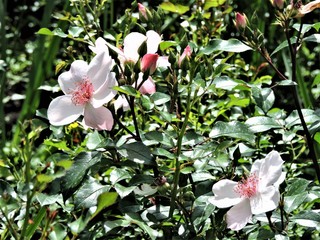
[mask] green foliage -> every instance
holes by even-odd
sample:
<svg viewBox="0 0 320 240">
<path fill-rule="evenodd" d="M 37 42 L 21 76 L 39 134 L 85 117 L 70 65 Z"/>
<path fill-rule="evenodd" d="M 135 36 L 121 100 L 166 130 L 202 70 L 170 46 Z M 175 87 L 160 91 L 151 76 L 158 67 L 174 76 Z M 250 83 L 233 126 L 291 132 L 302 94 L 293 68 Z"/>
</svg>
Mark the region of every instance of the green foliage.
<svg viewBox="0 0 320 240">
<path fill-rule="evenodd" d="M 249 17 L 250 25 L 239 34 L 233 24 L 234 11 L 250 13 L 245 9 L 256 8 L 256 3 L 235 3 L 223 0 L 191 1 L 167 1 L 141 2 L 147 9 L 147 18 L 138 13 L 138 1 L 91 1 L 77 0 L 63 3 L 59 1 L 37 2 L 30 12 L 39 4 L 44 14 L 32 22 L 37 26 L 31 39 L 20 39 L 24 45 L 22 49 L 15 48 L 9 28 L 1 28 L 1 41 L 9 51 L 1 50 L 0 73 L 2 103 L 0 109 L 2 139 L 0 157 L 0 239 L 235 239 L 317 239 L 320 233 L 319 192 L 320 117 L 317 102 L 319 95 L 319 35 L 320 23 L 315 23 L 311 13 L 306 24 L 301 25 L 299 19 L 286 16 L 264 3 L 263 8 L 272 18 L 263 18 L 257 13 Z M 59 92 L 58 75 L 65 71 L 74 60 L 90 61 L 94 55 L 89 48 L 101 36 L 110 44 L 117 47 L 123 46 L 126 35 L 132 32 L 146 33 L 151 28 L 163 36 L 157 54 L 168 57 L 170 67 L 160 67 L 151 75 L 156 85 L 156 93 L 144 94 L 135 87 L 140 69 L 142 54 L 147 51 L 144 43 L 139 49 L 140 57 L 138 62 L 121 64 L 115 51 L 108 49 L 115 62 L 112 68 L 119 85 L 112 87 L 118 94 L 106 107 L 111 110 L 115 126 L 109 131 L 99 131 L 84 127 L 80 121 L 64 126 L 49 125 L 46 112 L 49 103 Z M 285 181 L 279 186 L 281 197 L 276 209 L 265 214 L 254 215 L 251 222 L 239 232 L 227 228 L 225 213 L 230 209 L 220 209 L 210 202 L 213 196 L 212 185 L 222 179 L 240 180 L 249 173 L 253 162 L 264 157 L 270 150 L 278 150 L 284 161 Z M 0 3 L 0 26 L 14 16 L 9 10 L 7 0 Z M 114 102 L 121 97 L 127 101 L 129 110 L 115 108 Z M 17 103 L 15 122 L 11 115 L 6 116 L 4 110 Z M 191 49 L 190 55 L 179 61 L 187 45 Z M 23 86 L 23 92 L 14 92 L 17 87 Z M 144 73 L 142 81 L 146 81 L 150 73 Z"/>
</svg>

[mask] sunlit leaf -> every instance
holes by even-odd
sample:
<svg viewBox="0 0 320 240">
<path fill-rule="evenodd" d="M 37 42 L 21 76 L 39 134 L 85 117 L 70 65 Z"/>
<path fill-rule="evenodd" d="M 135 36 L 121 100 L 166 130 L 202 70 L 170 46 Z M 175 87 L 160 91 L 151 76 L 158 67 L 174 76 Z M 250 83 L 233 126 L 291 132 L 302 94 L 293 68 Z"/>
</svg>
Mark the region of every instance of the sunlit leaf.
<svg viewBox="0 0 320 240">
<path fill-rule="evenodd" d="M 98 214 L 104 209 L 116 203 L 118 196 L 119 195 L 115 192 L 105 192 L 100 195 L 99 196 L 97 201 L 98 201 L 97 209 L 91 217 L 92 218 L 93 218 Z"/>
<path fill-rule="evenodd" d="M 223 40 L 219 39 L 214 39 L 210 41 L 208 45 L 200 50 L 200 53 L 207 55 L 209 55 L 216 51 L 220 51 L 233 52 L 237 53 L 244 52 L 250 50 L 252 50 L 252 48 L 246 45 L 240 41 L 236 39 Z"/>
<path fill-rule="evenodd" d="M 162 8 L 164 10 L 175 13 L 182 14 L 186 13 L 189 9 L 189 7 L 187 6 L 182 5 L 178 4 L 174 4 L 170 2 L 164 2 L 160 4 L 160 8 Z"/>
<path fill-rule="evenodd" d="M 133 142 L 135 143 L 125 144 L 118 148 L 118 152 L 124 157 L 128 158 L 130 160 L 140 164 L 154 165 L 155 163 L 155 161 L 153 157 L 149 148 L 142 143 L 140 142 Z"/>
<path fill-rule="evenodd" d="M 207 10 L 212 7 L 217 7 L 222 5 L 227 1 L 225 0 L 206 0 L 205 3 L 204 10 Z"/>
</svg>

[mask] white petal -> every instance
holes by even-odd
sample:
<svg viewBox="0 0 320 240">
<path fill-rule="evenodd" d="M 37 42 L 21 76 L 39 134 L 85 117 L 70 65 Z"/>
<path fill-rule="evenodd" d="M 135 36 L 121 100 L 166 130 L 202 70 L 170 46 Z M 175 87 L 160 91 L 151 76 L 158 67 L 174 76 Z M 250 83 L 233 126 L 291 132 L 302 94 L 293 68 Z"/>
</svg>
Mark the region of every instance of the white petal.
<svg viewBox="0 0 320 240">
<path fill-rule="evenodd" d="M 251 210 L 253 214 L 258 214 L 263 213 L 274 210 L 278 206 L 280 199 L 280 194 L 278 190 L 273 186 L 269 186 L 264 189 L 256 194 L 256 195 L 250 198 L 250 200 Z"/>
<path fill-rule="evenodd" d="M 66 94 L 70 94 L 70 92 L 78 86 L 77 83 L 81 82 L 87 75 L 88 68 L 88 64 L 85 61 L 81 60 L 77 60 L 72 63 L 69 71 L 63 73 L 58 77 L 58 81 L 61 88 L 65 95 Z"/>
<path fill-rule="evenodd" d="M 158 51 L 158 47 L 161 41 L 161 36 L 156 32 L 152 30 L 148 30 L 146 34 L 147 38 L 147 53 L 156 53 Z"/>
<path fill-rule="evenodd" d="M 120 95 L 114 103 L 114 107 L 116 111 L 120 108 L 122 107 L 124 112 L 125 111 L 126 111 L 130 109 L 129 103 L 128 102 L 126 98 L 121 96 Z"/>
<path fill-rule="evenodd" d="M 132 61 L 135 63 L 138 61 L 139 57 L 138 50 L 139 48 L 146 39 L 147 37 L 144 35 L 140 33 L 136 32 L 132 32 L 125 37 L 124 42 L 124 49 L 123 47 L 125 57 L 127 61 Z"/>
<path fill-rule="evenodd" d="M 113 61 L 109 55 L 108 56 L 106 52 L 101 52 L 93 58 L 89 65 L 87 76 L 91 81 L 93 85 L 95 91 L 101 87 L 105 82 L 106 81 L 111 68 L 113 65 Z"/>
<path fill-rule="evenodd" d="M 50 124 L 57 126 L 60 126 L 69 124 L 75 121 L 83 112 L 84 106 L 78 105 L 74 105 L 71 100 L 71 96 L 69 95 L 63 95 L 65 96 L 60 96 L 52 100 L 48 108 L 47 113 Z"/>
<path fill-rule="evenodd" d="M 141 186 L 137 187 L 134 191 L 135 194 L 142 196 L 148 196 L 152 195 L 157 192 L 157 188 L 156 187 L 152 187 L 148 184 L 142 184 Z"/>
<path fill-rule="evenodd" d="M 117 82 L 115 77 L 115 73 L 111 72 L 108 76 L 104 83 L 98 90 L 94 92 L 92 99 L 92 103 L 93 107 L 99 107 L 107 103 L 113 99 L 116 96 L 117 92 L 118 91 L 111 89 L 115 86 L 117 86 Z"/>
<path fill-rule="evenodd" d="M 84 124 L 88 127 L 99 130 L 111 130 L 114 122 L 112 114 L 109 109 L 108 109 L 104 107 L 94 108 L 91 104 L 87 104 L 84 111 Z"/>
<path fill-rule="evenodd" d="M 95 42 L 95 46 L 89 46 L 89 50 L 90 49 L 96 54 L 98 54 L 102 52 L 106 52 L 108 56 L 109 54 L 109 50 L 107 46 L 107 43 L 103 38 L 99 37 Z"/>
<path fill-rule="evenodd" d="M 282 166 L 284 162 L 281 157 L 279 153 L 276 151 L 271 151 L 264 159 L 255 161 L 252 166 L 251 173 L 255 173 L 259 178 L 259 187 L 263 188 L 267 186 L 269 186 L 277 182 L 279 182 L 278 181 L 282 174 Z"/>
<path fill-rule="evenodd" d="M 238 183 L 227 179 L 223 179 L 213 185 L 212 190 L 215 196 L 214 197 L 209 199 L 210 203 L 220 208 L 226 208 L 234 205 L 239 203 L 241 200 L 240 196 L 234 191 L 234 189 L 237 185 Z"/>
<path fill-rule="evenodd" d="M 157 67 L 164 67 L 162 68 L 170 67 L 171 65 L 169 61 L 167 56 L 159 56 L 158 60 L 157 61 Z"/>
<path fill-rule="evenodd" d="M 248 199 L 243 199 L 243 201 L 242 201 L 230 209 L 227 213 L 226 219 L 227 223 L 227 227 L 231 229 L 236 231 L 240 230 L 244 227 L 246 226 L 246 225 L 250 220 L 252 216 L 251 210 L 250 208 L 250 204 Z"/>
</svg>

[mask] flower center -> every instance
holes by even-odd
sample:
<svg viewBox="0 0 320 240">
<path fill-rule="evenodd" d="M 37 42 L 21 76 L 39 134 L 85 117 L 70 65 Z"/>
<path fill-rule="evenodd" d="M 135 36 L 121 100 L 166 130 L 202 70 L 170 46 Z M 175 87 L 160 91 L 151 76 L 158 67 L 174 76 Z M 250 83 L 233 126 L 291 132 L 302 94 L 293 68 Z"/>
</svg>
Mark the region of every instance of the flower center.
<svg viewBox="0 0 320 240">
<path fill-rule="evenodd" d="M 238 184 L 234 189 L 234 191 L 240 195 L 242 197 L 249 198 L 255 195 L 257 191 L 258 187 L 258 179 L 256 175 L 255 174 L 251 174 L 249 177 L 238 182 Z"/>
<path fill-rule="evenodd" d="M 85 77 L 82 82 L 78 83 L 75 90 L 73 91 L 72 92 L 72 102 L 76 105 L 83 105 L 87 103 L 92 97 L 94 89 L 92 84 L 90 80 L 86 77 Z"/>
</svg>

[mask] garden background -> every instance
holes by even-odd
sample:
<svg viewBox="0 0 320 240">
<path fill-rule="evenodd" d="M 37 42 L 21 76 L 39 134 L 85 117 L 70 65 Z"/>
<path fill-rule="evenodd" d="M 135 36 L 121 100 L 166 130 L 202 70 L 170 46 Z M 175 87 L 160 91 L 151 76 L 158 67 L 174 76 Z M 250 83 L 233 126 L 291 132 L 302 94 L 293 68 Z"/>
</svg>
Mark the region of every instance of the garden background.
<svg viewBox="0 0 320 240">
<path fill-rule="evenodd" d="M 88 0 L 52 1 L 0 0 L 0 92 L 2 100 L 0 104 L 0 178 L 0 239 L 271 239 L 318 239 L 320 231 L 320 190 L 319 186 L 320 128 L 319 96 L 320 92 L 320 4 L 317 0 L 310 11 L 298 16 L 299 10 L 309 2 L 269 1 L 196 0 L 184 1 L 141 1 L 143 11 L 136 1 L 116 0 Z M 47 112 L 50 102 L 63 94 L 57 80 L 62 73 L 68 71 L 73 61 L 83 60 L 89 63 L 96 55 L 89 46 L 95 46 L 95 40 L 101 37 L 115 47 L 121 47 L 126 36 L 132 32 L 146 33 L 150 30 L 160 33 L 162 40 L 156 54 L 167 56 L 170 66 L 144 70 L 143 82 L 151 75 L 157 91 L 144 94 L 135 84 L 143 65 L 142 57 L 147 51 L 144 43 L 139 47 L 139 62 L 122 66 L 115 51 L 108 47 L 110 55 L 115 62 L 113 68 L 118 86 L 113 86 L 118 95 L 105 105 L 112 113 L 114 121 L 112 129 L 99 131 L 85 126 L 80 120 L 60 127 L 49 123 Z M 223 179 L 231 179 L 242 184 L 249 178 L 251 166 L 259 159 L 265 159 L 272 150 L 277 151 L 283 160 L 282 171 L 286 173 L 284 182 L 271 185 L 279 189 L 280 197 L 276 208 L 261 214 L 253 214 L 251 221 L 241 230 L 230 229 L 226 219 L 228 208 L 220 208 L 212 203 L 212 186 Z M 120 95 L 129 101 L 129 109 L 114 107 Z"/>
</svg>

